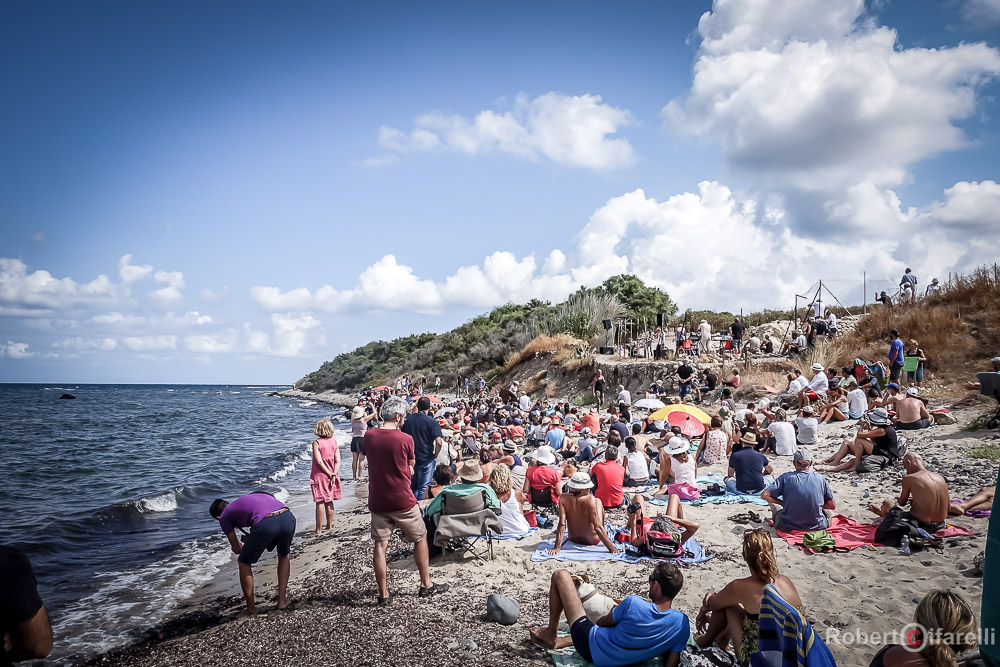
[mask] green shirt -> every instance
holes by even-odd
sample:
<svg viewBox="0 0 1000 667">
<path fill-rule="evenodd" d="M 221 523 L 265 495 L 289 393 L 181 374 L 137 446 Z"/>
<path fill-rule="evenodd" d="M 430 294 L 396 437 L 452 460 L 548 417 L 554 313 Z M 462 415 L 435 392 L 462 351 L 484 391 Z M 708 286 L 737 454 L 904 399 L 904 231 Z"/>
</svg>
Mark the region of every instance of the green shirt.
<svg viewBox="0 0 1000 667">
<path fill-rule="evenodd" d="M 445 487 L 437 496 L 435 496 L 425 509 L 425 515 L 432 516 L 441 512 L 444 493 L 458 497 L 466 497 L 482 491 L 486 491 L 486 500 L 488 508 L 499 509 L 502 507 L 498 497 L 492 487 L 482 483 L 456 483 Z"/>
</svg>

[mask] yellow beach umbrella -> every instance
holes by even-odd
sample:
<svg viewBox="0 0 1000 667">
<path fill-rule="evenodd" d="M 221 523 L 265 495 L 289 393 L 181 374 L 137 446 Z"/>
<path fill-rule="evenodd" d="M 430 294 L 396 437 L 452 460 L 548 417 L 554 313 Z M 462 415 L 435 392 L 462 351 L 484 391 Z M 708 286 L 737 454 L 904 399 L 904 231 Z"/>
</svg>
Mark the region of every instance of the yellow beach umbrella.
<svg viewBox="0 0 1000 667">
<path fill-rule="evenodd" d="M 683 404 L 672 404 L 664 407 L 656 411 L 649 415 L 649 419 L 656 420 L 666 420 L 671 413 L 680 412 L 690 415 L 694 417 L 704 424 L 710 424 L 711 418 L 708 414 L 694 406 Z"/>
</svg>

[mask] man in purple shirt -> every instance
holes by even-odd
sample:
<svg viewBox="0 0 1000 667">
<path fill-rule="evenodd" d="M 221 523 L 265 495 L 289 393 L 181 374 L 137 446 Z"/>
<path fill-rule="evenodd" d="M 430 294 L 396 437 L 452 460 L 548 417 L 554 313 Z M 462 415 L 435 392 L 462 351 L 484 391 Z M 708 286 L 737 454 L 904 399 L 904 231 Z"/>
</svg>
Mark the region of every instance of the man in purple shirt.
<svg viewBox="0 0 1000 667">
<path fill-rule="evenodd" d="M 265 550 L 277 550 L 278 600 L 277 609 L 282 610 L 288 606 L 286 595 L 287 585 L 290 573 L 290 548 L 296 525 L 295 517 L 285 505 L 269 494 L 257 492 L 245 495 L 230 503 L 222 499 L 216 499 L 210 506 L 210 515 L 219 521 L 220 527 L 229 540 L 233 553 L 238 555 L 240 585 L 248 608 L 240 616 L 254 616 L 256 612 L 252 565 L 258 561 Z M 237 528 L 250 530 L 241 541 L 234 533 Z"/>
</svg>

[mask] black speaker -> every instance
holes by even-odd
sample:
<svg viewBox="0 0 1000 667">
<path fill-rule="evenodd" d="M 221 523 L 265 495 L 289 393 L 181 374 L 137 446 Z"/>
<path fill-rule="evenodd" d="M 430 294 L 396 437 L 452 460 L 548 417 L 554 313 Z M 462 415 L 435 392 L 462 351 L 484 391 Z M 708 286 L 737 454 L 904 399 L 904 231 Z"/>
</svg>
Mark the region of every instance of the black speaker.
<svg viewBox="0 0 1000 667">
<path fill-rule="evenodd" d="M 611 330 L 612 328 L 612 322 L 610 319 L 607 319 L 603 320 L 603 325 L 605 330 Z"/>
<path fill-rule="evenodd" d="M 600 347 L 599 350 L 599 354 L 604 355 L 613 355 L 614 353 L 614 348 L 612 347 Z"/>
<path fill-rule="evenodd" d="M 662 327 L 664 323 L 664 320 L 663 313 L 658 313 L 657 316 L 657 325 L 658 327 Z"/>
</svg>

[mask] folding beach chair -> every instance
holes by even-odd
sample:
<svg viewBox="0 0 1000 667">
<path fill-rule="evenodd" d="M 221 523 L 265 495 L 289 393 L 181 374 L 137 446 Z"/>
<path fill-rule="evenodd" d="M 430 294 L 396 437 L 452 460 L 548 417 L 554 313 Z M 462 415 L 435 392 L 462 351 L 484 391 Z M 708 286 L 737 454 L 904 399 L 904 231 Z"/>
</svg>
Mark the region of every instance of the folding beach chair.
<svg viewBox="0 0 1000 667">
<path fill-rule="evenodd" d="M 460 556 L 471 555 L 480 561 L 493 560 L 494 556 L 492 533 L 502 533 L 502 527 L 495 511 L 488 506 L 486 492 L 482 491 L 462 497 L 447 492 L 447 486 L 442 492 L 442 509 L 435 532 L 434 543 L 447 551 L 452 551 Z M 484 544 L 479 538 L 486 538 Z"/>
</svg>

